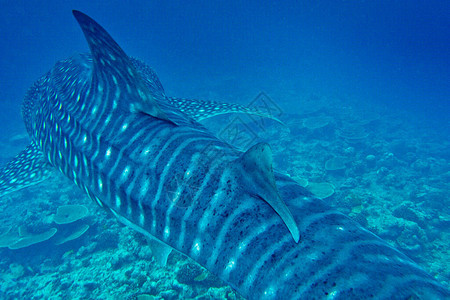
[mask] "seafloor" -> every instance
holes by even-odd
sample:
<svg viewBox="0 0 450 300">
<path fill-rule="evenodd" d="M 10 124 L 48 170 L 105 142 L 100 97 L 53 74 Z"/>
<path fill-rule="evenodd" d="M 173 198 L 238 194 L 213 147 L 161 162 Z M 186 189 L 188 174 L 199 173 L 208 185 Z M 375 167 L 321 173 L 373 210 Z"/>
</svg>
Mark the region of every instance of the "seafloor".
<svg viewBox="0 0 450 300">
<path fill-rule="evenodd" d="M 326 97 L 322 95 L 300 95 L 293 89 L 284 89 L 278 94 L 237 95 L 227 94 L 226 99 L 238 99 L 239 103 L 270 110 L 288 126 L 271 121 L 234 115 L 218 117 L 207 121 L 206 125 L 223 139 L 243 148 L 262 140 L 271 144 L 275 158 L 275 168 L 288 174 L 332 205 L 404 252 L 446 286 L 450 286 L 450 221 L 449 202 L 450 180 L 450 142 L 444 133 L 434 129 L 432 122 L 407 112 L 394 111 L 386 107 L 364 106 L 349 97 Z M 241 298 L 231 288 L 189 259 L 177 253 L 171 254 L 165 267 L 156 263 L 146 239 L 121 224 L 89 200 L 76 186 L 60 175 L 39 184 L 5 196 L 0 201 L 0 299 L 185 299 L 236 299 Z M 18 132 L 0 139 L 0 160 L 4 163 L 21 150 L 28 142 L 25 132 Z M 68 204 L 82 205 L 88 209 L 76 210 L 85 217 L 56 216 L 57 210 Z M 30 245 L 17 243 L 17 238 L 24 238 L 31 243 L 44 240 Z M 219 99 L 224 95 L 208 93 L 202 96 Z"/>
</svg>

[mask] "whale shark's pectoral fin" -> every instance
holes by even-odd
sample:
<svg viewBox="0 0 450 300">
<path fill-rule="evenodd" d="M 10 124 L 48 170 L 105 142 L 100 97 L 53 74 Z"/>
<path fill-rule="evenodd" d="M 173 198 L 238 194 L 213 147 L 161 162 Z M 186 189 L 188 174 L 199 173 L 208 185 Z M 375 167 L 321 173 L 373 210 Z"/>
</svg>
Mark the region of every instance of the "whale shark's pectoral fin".
<svg viewBox="0 0 450 300">
<path fill-rule="evenodd" d="M 48 178 L 54 169 L 45 159 L 42 153 L 33 142 L 21 152 L 0 171 L 0 197 L 4 195 L 38 183 Z"/>
<path fill-rule="evenodd" d="M 286 125 L 273 115 L 262 111 L 256 108 L 250 107 L 245 106 L 237 104 L 221 103 L 213 101 L 209 101 L 193 99 L 171 97 L 167 97 L 167 100 L 175 107 L 192 118 L 197 121 L 201 121 L 205 119 L 219 115 L 231 113 L 238 113 L 252 115 L 271 119 L 283 125 Z"/>
<path fill-rule="evenodd" d="M 248 150 L 239 158 L 233 162 L 233 166 L 241 168 L 240 174 L 242 174 L 242 179 L 247 185 L 246 187 L 250 193 L 254 194 L 261 198 L 269 204 L 281 218 L 286 225 L 296 243 L 299 241 L 300 235 L 298 227 L 289 209 L 280 196 L 276 185 L 275 178 L 272 167 L 272 152 L 269 145 L 265 143 L 260 143 L 255 145 Z"/>
<path fill-rule="evenodd" d="M 85 36 L 92 54 L 93 60 L 93 67 L 91 89 L 95 94 L 97 98 L 103 101 L 115 101 L 114 105 L 120 106 L 122 109 L 131 111 L 144 113 L 158 119 L 165 120 L 171 123 L 175 124 L 158 105 L 158 101 L 165 101 L 165 96 L 162 90 L 159 92 L 151 92 L 135 67 L 132 61 L 121 48 L 106 31 L 105 29 L 88 16 L 74 9 L 73 14 L 78 22 Z M 103 97 L 107 93 L 115 97 Z"/>
</svg>

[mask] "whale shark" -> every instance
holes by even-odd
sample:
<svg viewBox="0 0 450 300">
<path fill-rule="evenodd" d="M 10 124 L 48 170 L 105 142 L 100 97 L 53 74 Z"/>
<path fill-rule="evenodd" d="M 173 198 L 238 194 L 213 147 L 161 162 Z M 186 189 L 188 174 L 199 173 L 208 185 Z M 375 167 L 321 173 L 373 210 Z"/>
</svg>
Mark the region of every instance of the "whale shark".
<svg viewBox="0 0 450 300">
<path fill-rule="evenodd" d="M 70 179 L 96 203 L 121 222 L 144 235 L 168 251 L 161 252 L 177 251 L 199 263 L 247 299 L 450 299 L 450 291 L 405 255 L 354 221 L 317 198 L 283 172 L 272 167 L 272 152 L 268 143 L 257 143 L 244 152 L 220 139 L 201 124 L 200 120 L 225 113 L 242 113 L 271 117 L 263 112 L 239 105 L 172 97 L 167 96 L 155 72 L 143 62 L 128 56 L 103 27 L 82 12 L 72 11 L 89 44 L 90 53 L 77 55 L 59 62 L 29 89 L 23 102 L 22 114 L 31 143 L 0 171 L 0 196 L 43 181 L 54 172 L 60 172 Z"/>
</svg>

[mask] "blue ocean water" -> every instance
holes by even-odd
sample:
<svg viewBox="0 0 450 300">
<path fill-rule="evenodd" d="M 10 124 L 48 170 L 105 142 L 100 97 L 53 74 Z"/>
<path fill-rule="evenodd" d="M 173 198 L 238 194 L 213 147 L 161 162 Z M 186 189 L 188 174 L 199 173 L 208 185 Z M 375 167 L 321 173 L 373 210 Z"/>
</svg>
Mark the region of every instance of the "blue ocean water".
<svg viewBox="0 0 450 300">
<path fill-rule="evenodd" d="M 71 9 L 78 9 L 93 17 L 109 31 L 129 55 L 142 59 L 157 71 L 168 95 L 198 98 L 251 105 L 262 90 L 279 109 L 280 118 L 292 129 L 288 133 L 269 122 L 265 130 L 258 132 L 259 138 L 268 141 L 274 149 L 277 167 L 310 184 L 328 183 L 334 186 L 334 195 L 325 199 L 409 255 L 448 287 L 450 281 L 449 258 L 450 122 L 450 4 L 446 1 L 296 1 L 275 2 L 271 1 L 177 1 L 165 2 L 133 1 L 4 1 L 0 14 L 0 87 L 2 99 L 0 103 L 0 162 L 5 163 L 28 144 L 20 114 L 20 105 L 27 88 L 59 60 L 88 50 L 84 37 L 71 14 Z M 144 259 L 148 253 L 140 249 L 141 238 L 104 215 L 63 178 L 55 178 L 39 187 L 22 192 L 2 203 L 2 227 L 19 226 L 26 222 L 49 225 L 58 206 L 74 202 L 88 206 L 92 219 L 89 231 L 79 239 L 58 248 L 44 242 L 27 249 L 12 250 L 1 247 L 0 267 L 6 283 L 0 297 L 20 298 L 39 288 L 43 297 L 66 290 L 74 284 L 68 283 L 78 270 L 95 266 L 97 276 L 108 279 L 107 270 L 97 267 L 105 263 L 104 256 L 120 245 L 116 261 L 110 262 L 115 277 L 117 297 L 141 292 L 175 290 L 168 282 L 156 287 L 134 279 L 149 271 L 148 266 L 127 275 L 134 261 Z M 92 295 L 102 296 L 93 281 L 86 279 L 79 285 Z M 346 168 L 332 170 L 327 161 L 337 157 Z M 56 280 L 58 266 L 64 267 L 64 280 Z M 209 125 L 220 132 L 222 122 L 211 120 Z M 36 206 L 27 206 L 27 198 L 35 199 Z M 41 253 L 31 260 L 28 251 Z M 173 257 L 172 269 L 181 268 Z M 36 274 L 45 274 L 25 285 Z M 165 272 L 161 267 L 153 278 Z M 100 240 L 114 241 L 111 245 Z"/>
</svg>

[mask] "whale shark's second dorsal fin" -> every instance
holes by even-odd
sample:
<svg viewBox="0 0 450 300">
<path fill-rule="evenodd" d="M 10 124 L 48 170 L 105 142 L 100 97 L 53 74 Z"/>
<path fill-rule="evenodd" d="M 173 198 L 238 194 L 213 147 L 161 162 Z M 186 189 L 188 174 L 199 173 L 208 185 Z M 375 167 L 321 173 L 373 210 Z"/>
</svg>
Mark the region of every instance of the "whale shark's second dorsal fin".
<svg viewBox="0 0 450 300">
<path fill-rule="evenodd" d="M 248 150 L 239 158 L 231 163 L 232 167 L 236 169 L 237 174 L 241 174 L 241 180 L 246 183 L 246 187 L 249 192 L 259 197 L 269 204 L 280 217 L 287 227 L 296 243 L 300 240 L 300 234 L 298 226 L 294 219 L 292 214 L 280 196 L 276 185 L 275 178 L 272 167 L 272 160 L 273 162 L 272 152 L 269 145 L 265 143 L 260 143 L 253 146 Z"/>
<path fill-rule="evenodd" d="M 115 88 L 110 92 L 115 97 L 111 97 L 111 101 L 117 101 L 117 105 L 123 109 L 135 112 L 141 112 L 156 118 L 168 121 L 173 123 L 161 109 L 157 102 L 164 94 L 150 92 L 144 81 L 140 76 L 129 57 L 126 54 L 107 32 L 101 26 L 88 16 L 74 9 L 73 14 L 78 22 L 86 38 L 93 57 L 93 65 L 92 82 L 91 87 L 95 93 L 103 94 L 104 90 Z"/>
</svg>

